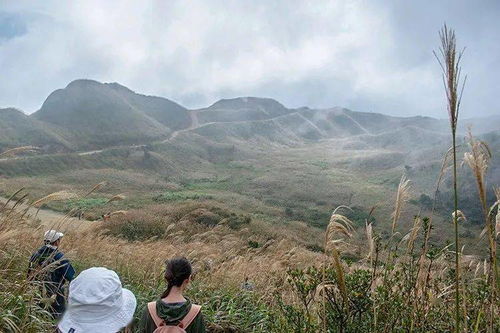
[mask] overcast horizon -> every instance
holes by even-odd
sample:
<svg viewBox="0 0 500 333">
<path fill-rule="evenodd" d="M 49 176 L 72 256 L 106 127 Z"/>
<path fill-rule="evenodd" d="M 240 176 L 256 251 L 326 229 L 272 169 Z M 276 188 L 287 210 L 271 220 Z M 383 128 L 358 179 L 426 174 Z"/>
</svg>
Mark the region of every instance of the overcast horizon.
<svg viewBox="0 0 500 333">
<path fill-rule="evenodd" d="M 461 114 L 465 118 L 500 115 L 498 102 L 500 51 L 497 34 L 500 29 L 500 1 L 473 3 L 466 1 L 419 2 L 405 3 L 394 1 L 321 1 L 312 3 L 304 1 L 257 1 L 249 3 L 217 1 L 134 1 L 106 3 L 97 1 L 62 3 L 54 1 L 14 3 L 0 0 L 0 108 L 15 107 L 29 113 L 36 111 L 51 92 L 64 87 L 73 80 L 83 78 L 106 82 L 117 82 L 139 93 L 166 97 L 191 109 L 207 106 L 222 98 L 252 96 L 273 98 L 291 108 L 305 106 L 316 108 L 339 106 L 358 111 L 404 116 L 420 115 L 446 119 L 445 101 L 439 65 L 431 52 L 439 47 L 438 32 L 444 22 L 456 30 L 459 47 L 466 47 L 463 63 L 463 72 L 468 75 Z"/>
</svg>

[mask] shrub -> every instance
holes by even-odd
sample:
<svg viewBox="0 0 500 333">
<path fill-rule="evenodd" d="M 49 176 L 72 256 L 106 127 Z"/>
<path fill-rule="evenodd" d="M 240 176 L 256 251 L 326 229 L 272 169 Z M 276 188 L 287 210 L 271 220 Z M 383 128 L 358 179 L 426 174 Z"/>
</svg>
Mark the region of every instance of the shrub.
<svg viewBox="0 0 500 333">
<path fill-rule="evenodd" d="M 126 238 L 129 241 L 141 241 L 149 239 L 153 237 L 162 237 L 165 232 L 165 228 L 164 224 L 159 221 L 155 220 L 149 221 L 145 220 L 133 219 L 127 219 L 123 221 L 115 221 L 110 223 L 110 225 L 106 226 L 108 230 L 107 234 L 118 237 Z"/>
<path fill-rule="evenodd" d="M 251 217 L 247 215 L 238 215 L 234 214 L 227 218 L 227 225 L 232 229 L 239 229 L 244 225 L 248 225 L 251 221 Z"/>
<path fill-rule="evenodd" d="M 248 246 L 251 248 L 259 248 L 260 246 L 259 242 L 251 240 L 248 241 Z"/>
<path fill-rule="evenodd" d="M 319 253 L 324 253 L 324 248 L 316 244 L 307 244 L 306 247 L 308 250 Z"/>
<path fill-rule="evenodd" d="M 351 208 L 352 210 L 346 212 L 345 216 L 355 223 L 356 227 L 363 227 L 365 226 L 365 222 L 368 220 L 369 223 L 375 223 L 376 221 L 374 217 L 369 215 L 369 213 L 362 208 L 357 206 L 355 206 Z"/>
<path fill-rule="evenodd" d="M 217 225 L 221 220 L 222 218 L 218 215 L 206 209 L 204 209 L 200 208 L 200 209 L 195 210 L 188 214 L 188 219 L 191 219 L 200 224 L 210 227 Z"/>
</svg>

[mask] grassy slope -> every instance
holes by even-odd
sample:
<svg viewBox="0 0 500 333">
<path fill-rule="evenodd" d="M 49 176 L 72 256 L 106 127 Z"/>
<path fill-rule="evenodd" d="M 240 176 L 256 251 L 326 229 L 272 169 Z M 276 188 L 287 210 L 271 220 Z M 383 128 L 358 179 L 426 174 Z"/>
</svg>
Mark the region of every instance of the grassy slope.
<svg viewBox="0 0 500 333">
<path fill-rule="evenodd" d="M 35 113 L 33 117 L 57 127 L 63 136 L 69 141 L 73 142 L 81 149 L 88 149 L 153 141 L 167 137 L 173 128 L 186 126 L 188 116 L 183 108 L 167 100 L 139 95 L 129 92 L 124 92 L 124 88 L 88 80 L 79 80 L 71 83 L 64 89 L 58 90 L 52 93 L 43 104 L 41 109 Z M 167 122 L 171 118 L 172 124 Z"/>
<path fill-rule="evenodd" d="M 72 147 L 71 143 L 65 140 L 49 128 L 46 124 L 30 118 L 21 112 L 15 109 L 0 109 L 0 151 L 10 148 L 27 145 L 33 145 L 41 147 L 45 147 L 46 151 L 54 151 L 67 149 Z"/>
<path fill-rule="evenodd" d="M 255 219 L 271 225 L 287 225 L 296 219 L 315 227 L 324 227 L 333 208 L 339 205 L 348 204 L 359 208 L 357 226 L 361 229 L 364 223 L 362 211 L 366 213 L 374 204 L 379 206 L 375 215 L 381 234 L 387 233 L 388 227 L 387 217 L 392 209 L 394 192 L 407 163 L 413 166 L 410 177 L 415 180 L 413 197 L 418 199 L 421 193 L 432 194 L 432 189 L 439 170 L 439 160 L 431 160 L 425 165 L 416 166 L 410 162 L 416 159 L 414 155 L 391 149 L 344 149 L 349 140 L 335 139 L 293 148 L 276 146 L 263 149 L 250 149 L 246 147 L 211 143 L 202 138 L 185 134 L 177 143 L 161 144 L 150 147 L 151 151 L 145 154 L 142 150 L 128 152 L 122 148 L 99 154 L 85 156 L 71 155 L 42 156 L 20 161 L 0 161 L 0 169 L 5 175 L 19 176 L 3 181 L 3 192 L 16 186 L 26 186 L 35 198 L 63 188 L 82 190 L 104 180 L 109 180 L 111 184 L 107 196 L 125 192 L 128 198 L 114 205 L 112 210 L 145 208 L 157 204 L 152 198 L 166 192 L 171 201 L 212 199 L 223 204 L 231 203 L 232 208 L 250 215 Z M 312 228 L 309 235 L 299 237 L 302 244 L 321 243 L 319 230 Z M 107 208 L 92 207 L 95 216 L 102 214 Z M 407 212 L 409 216 L 418 212 L 419 206 L 410 207 Z M 442 224 L 437 229 L 447 232 L 446 225 Z M 444 235 L 435 242 L 442 242 Z M 65 209 L 60 204 L 56 209 Z"/>
</svg>

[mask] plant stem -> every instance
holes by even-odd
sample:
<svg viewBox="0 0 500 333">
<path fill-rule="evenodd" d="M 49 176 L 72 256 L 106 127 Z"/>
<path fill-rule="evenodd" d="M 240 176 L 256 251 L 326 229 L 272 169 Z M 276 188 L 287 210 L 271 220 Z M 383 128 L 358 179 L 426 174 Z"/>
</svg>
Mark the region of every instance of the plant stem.
<svg viewBox="0 0 500 333">
<path fill-rule="evenodd" d="M 453 177 L 454 199 L 454 215 L 455 249 L 455 318 L 455 331 L 456 333 L 460 332 L 460 326 L 459 293 L 459 283 L 460 279 L 459 270 L 459 248 L 458 225 L 458 202 L 457 179 L 457 170 L 456 147 L 456 130 L 452 129 L 453 155 Z"/>
</svg>

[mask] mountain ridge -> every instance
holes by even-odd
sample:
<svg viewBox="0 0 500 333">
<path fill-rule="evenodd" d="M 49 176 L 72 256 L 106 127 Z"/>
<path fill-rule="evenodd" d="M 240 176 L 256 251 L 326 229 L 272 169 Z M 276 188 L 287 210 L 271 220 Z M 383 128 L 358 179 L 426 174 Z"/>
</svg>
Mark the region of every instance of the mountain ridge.
<svg viewBox="0 0 500 333">
<path fill-rule="evenodd" d="M 204 108 L 191 110 L 167 98 L 140 94 L 116 82 L 104 83 L 87 79 L 79 79 L 71 82 L 64 88 L 53 91 L 44 102 L 39 110 L 30 115 L 18 114 L 15 121 L 0 117 L 0 126 L 4 131 L 0 147 L 11 147 L 17 144 L 41 145 L 50 143 L 51 150 L 84 150 L 101 149 L 115 146 L 144 144 L 176 138 L 177 134 L 190 131 L 216 141 L 231 142 L 267 140 L 282 144 L 304 142 L 353 136 L 374 135 L 384 142 L 391 137 L 388 133 L 403 133 L 396 129 L 413 128 L 403 141 L 409 143 L 413 134 L 417 139 L 445 133 L 448 125 L 446 120 L 423 116 L 401 117 L 375 113 L 354 111 L 340 107 L 313 109 L 308 107 L 288 108 L 274 98 L 242 97 L 221 99 Z M 474 118 L 465 121 L 493 131 L 500 129 L 495 123 L 487 119 Z M 24 140 L 19 139 L 27 133 L 25 128 L 32 128 L 37 135 L 29 136 Z M 483 133 L 475 128 L 474 134 Z M 465 132 L 465 125 L 460 128 Z"/>
</svg>

